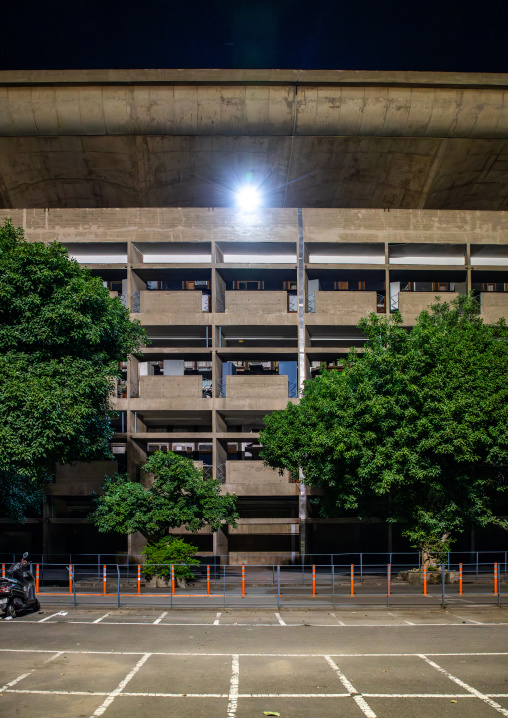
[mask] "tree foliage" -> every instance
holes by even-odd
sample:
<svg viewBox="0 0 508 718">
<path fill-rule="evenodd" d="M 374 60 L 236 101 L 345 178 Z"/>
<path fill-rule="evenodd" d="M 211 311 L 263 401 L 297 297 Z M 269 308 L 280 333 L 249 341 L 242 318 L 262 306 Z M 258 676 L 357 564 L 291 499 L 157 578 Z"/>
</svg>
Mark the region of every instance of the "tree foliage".
<svg viewBox="0 0 508 718">
<path fill-rule="evenodd" d="M 112 298 L 100 279 L 68 257 L 67 250 L 57 242 L 47 245 L 25 241 L 22 230 L 7 221 L 0 229 L 0 513 L 21 521 L 30 507 L 39 505 L 44 496 L 43 485 L 53 477 L 56 464 L 110 458 L 108 442 L 112 436 L 110 401 L 114 376 L 119 376 L 118 363 L 138 348 L 145 335 L 139 323 L 130 320 L 128 311 L 117 298 Z"/>
<path fill-rule="evenodd" d="M 263 458 L 270 466 L 297 471 L 301 466 L 307 484 L 323 488 L 322 511 L 327 516 L 348 512 L 357 516 L 382 515 L 390 522 L 404 522 L 404 532 L 413 546 L 424 547 L 452 538 L 469 526 L 495 524 L 508 528 L 508 523 L 495 515 L 495 503 L 507 489 L 508 439 L 508 329 L 504 322 L 486 326 L 478 315 L 478 307 L 473 297 L 460 297 L 451 304 L 438 303 L 422 313 L 410 333 L 402 327 L 399 313 L 388 319 L 372 314 L 358 325 L 369 339 L 362 355 L 352 351 L 342 371 L 324 371 L 306 384 L 302 402 L 267 416 L 261 437 Z"/>
<path fill-rule="evenodd" d="M 166 536 L 158 541 L 149 543 L 141 551 L 145 555 L 146 561 L 143 567 L 143 573 L 146 579 L 150 580 L 156 575 L 167 580 L 171 579 L 171 565 L 174 565 L 174 574 L 175 578 L 193 579 L 194 575 L 188 566 L 199 565 L 200 561 L 193 556 L 197 552 L 198 548 L 182 539 L 174 536 Z"/>
<path fill-rule="evenodd" d="M 128 535 L 138 531 L 151 542 L 160 540 L 173 528 L 183 526 L 193 533 L 208 525 L 214 533 L 225 523 L 235 526 L 238 515 L 236 508 L 236 498 L 230 494 L 221 495 L 221 486 L 218 481 L 205 476 L 202 470 L 197 468 L 191 459 L 169 452 L 155 452 L 142 469 L 154 478 L 148 487 L 131 480 L 128 475 L 117 475 L 107 479 L 103 487 L 104 494 L 97 498 L 97 506 L 91 517 L 100 532 L 115 532 Z"/>
</svg>

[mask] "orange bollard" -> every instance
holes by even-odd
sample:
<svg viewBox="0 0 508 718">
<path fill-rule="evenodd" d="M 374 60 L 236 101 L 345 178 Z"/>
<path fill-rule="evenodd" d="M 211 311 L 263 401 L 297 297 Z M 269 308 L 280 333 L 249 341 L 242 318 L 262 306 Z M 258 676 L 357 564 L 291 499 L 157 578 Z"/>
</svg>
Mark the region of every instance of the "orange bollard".
<svg viewBox="0 0 508 718">
<path fill-rule="evenodd" d="M 462 594 L 463 592 L 463 567 L 462 563 L 459 563 L 459 594 Z"/>
<path fill-rule="evenodd" d="M 207 569 L 207 595 L 210 595 L 210 567 L 208 564 Z"/>
<path fill-rule="evenodd" d="M 312 568 L 312 596 L 315 597 L 316 595 L 316 580 L 315 565 L 313 565 Z"/>
<path fill-rule="evenodd" d="M 39 592 L 39 564 L 37 564 L 36 567 L 36 584 L 35 591 L 37 595 Z"/>
<path fill-rule="evenodd" d="M 2 564 L 2 578 L 5 578 L 5 564 Z"/>
<path fill-rule="evenodd" d="M 351 595 L 354 595 L 354 564 L 351 564 Z"/>
<path fill-rule="evenodd" d="M 174 596 L 175 592 L 175 582 L 174 569 L 174 565 L 171 565 L 171 579 L 172 593 Z"/>
<path fill-rule="evenodd" d="M 242 597 L 245 597 L 245 567 L 246 566 L 242 565 Z"/>
<path fill-rule="evenodd" d="M 497 596 L 498 590 L 498 564 L 494 562 L 494 594 L 496 594 Z"/>
<path fill-rule="evenodd" d="M 388 596 L 392 595 L 391 594 L 391 564 L 388 564 L 387 571 L 387 582 Z"/>
<path fill-rule="evenodd" d="M 140 565 L 138 565 L 137 582 L 137 591 L 139 595 L 141 592 L 141 576 Z"/>
<path fill-rule="evenodd" d="M 107 589 L 107 569 L 106 565 L 103 565 L 103 594 L 106 595 Z"/>
<path fill-rule="evenodd" d="M 277 565 L 277 575 L 278 593 L 279 598 L 281 594 L 280 587 L 280 565 Z"/>
<path fill-rule="evenodd" d="M 72 565 L 69 565 L 68 569 L 69 571 L 69 592 L 71 595 L 73 591 L 72 586 Z"/>
<path fill-rule="evenodd" d="M 427 595 L 427 568 L 425 564 L 423 567 L 423 594 L 426 595 Z"/>
</svg>

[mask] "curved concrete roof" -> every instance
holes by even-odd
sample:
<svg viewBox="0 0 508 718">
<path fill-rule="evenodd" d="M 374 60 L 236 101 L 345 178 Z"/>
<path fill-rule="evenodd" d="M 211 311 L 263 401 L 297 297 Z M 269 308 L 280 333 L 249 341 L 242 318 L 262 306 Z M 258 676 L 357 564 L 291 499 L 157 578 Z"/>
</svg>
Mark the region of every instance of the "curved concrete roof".
<svg viewBox="0 0 508 718">
<path fill-rule="evenodd" d="M 89 71 L 0 72 L 0 207 L 226 206 L 232 203 L 232 190 L 249 175 L 262 185 L 269 206 L 426 208 L 508 210 L 508 75 L 329 71 L 105 70 Z"/>
</svg>

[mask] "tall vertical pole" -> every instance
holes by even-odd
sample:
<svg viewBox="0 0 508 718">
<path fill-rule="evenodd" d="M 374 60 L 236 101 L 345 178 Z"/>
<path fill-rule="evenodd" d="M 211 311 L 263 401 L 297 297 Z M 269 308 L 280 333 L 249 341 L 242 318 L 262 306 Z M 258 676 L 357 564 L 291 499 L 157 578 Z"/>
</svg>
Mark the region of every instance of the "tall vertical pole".
<svg viewBox="0 0 508 718">
<path fill-rule="evenodd" d="M 72 571 L 72 566 L 70 563 L 69 568 L 69 592 L 71 595 L 73 591 L 72 584 L 73 586 Z"/>
<path fill-rule="evenodd" d="M 331 571 L 332 575 L 332 607 L 335 608 L 335 597 L 334 574 L 334 564 L 332 563 Z"/>
<path fill-rule="evenodd" d="M 444 609 L 445 605 L 445 565 L 443 564 L 441 565 L 442 579 L 442 606 Z"/>
<path fill-rule="evenodd" d="M 246 566 L 242 565 L 242 597 L 245 597 L 245 567 Z"/>
<path fill-rule="evenodd" d="M 312 568 L 312 596 L 315 597 L 316 595 L 316 575 L 315 566 L 313 563 Z"/>
<path fill-rule="evenodd" d="M 354 564 L 351 564 L 351 569 L 350 588 L 350 594 L 353 595 L 354 595 Z"/>
<path fill-rule="evenodd" d="M 277 594 L 279 598 L 281 594 L 280 585 L 280 565 L 277 565 Z"/>
<path fill-rule="evenodd" d="M 107 589 L 107 567 L 104 563 L 103 568 L 103 594 L 106 595 Z"/>
<path fill-rule="evenodd" d="M 387 591 L 389 597 L 391 594 L 391 564 L 388 564 L 387 569 Z"/>
<path fill-rule="evenodd" d="M 36 567 L 36 585 L 35 590 L 37 595 L 39 592 L 39 564 L 37 564 Z"/>
<path fill-rule="evenodd" d="M 5 563 L 2 563 L 2 578 L 5 578 Z"/>
<path fill-rule="evenodd" d="M 496 594 L 497 596 L 498 590 L 498 564 L 494 562 L 494 594 Z"/>
<path fill-rule="evenodd" d="M 140 565 L 138 565 L 137 576 L 137 591 L 139 595 L 141 592 L 141 574 Z"/>
<path fill-rule="evenodd" d="M 171 565 L 170 567 L 171 579 L 171 592 L 173 596 L 175 593 L 175 582 L 174 569 L 174 565 Z"/>
<path fill-rule="evenodd" d="M 462 595 L 463 591 L 463 567 L 462 563 L 459 563 L 459 594 Z"/>
<path fill-rule="evenodd" d="M 207 565 L 207 595 L 210 595 L 210 567 L 211 566 Z"/>
<path fill-rule="evenodd" d="M 426 595 L 427 595 L 427 567 L 425 563 L 423 566 L 423 594 Z"/>
<path fill-rule="evenodd" d="M 304 292 L 305 279 L 304 268 L 304 248 L 303 225 L 303 217 L 302 208 L 298 208 L 297 212 L 298 218 L 298 251 L 297 256 L 298 260 L 297 279 L 298 301 L 298 352 L 299 386 L 298 397 L 302 396 L 305 377 L 306 364 L 305 359 Z M 299 544 L 302 567 L 305 562 L 305 557 L 308 552 L 307 521 L 307 498 L 303 472 L 301 468 L 299 470 L 299 487 L 300 491 L 299 500 L 299 517 L 300 521 L 299 532 Z M 294 115 L 293 122 L 293 133 L 296 127 L 297 98 L 295 97 Z"/>
</svg>

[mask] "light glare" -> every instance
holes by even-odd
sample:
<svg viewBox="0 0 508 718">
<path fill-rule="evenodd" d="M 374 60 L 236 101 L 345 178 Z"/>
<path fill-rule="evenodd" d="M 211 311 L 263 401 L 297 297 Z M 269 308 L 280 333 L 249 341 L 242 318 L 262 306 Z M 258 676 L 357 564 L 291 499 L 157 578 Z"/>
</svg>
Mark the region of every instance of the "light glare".
<svg viewBox="0 0 508 718">
<path fill-rule="evenodd" d="M 258 191 L 254 186 L 247 185 L 239 190 L 236 195 L 238 205 L 243 211 L 250 212 L 255 210 L 260 204 L 261 199 Z"/>
</svg>

